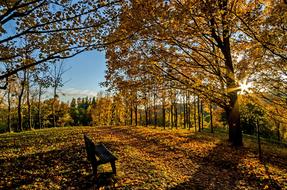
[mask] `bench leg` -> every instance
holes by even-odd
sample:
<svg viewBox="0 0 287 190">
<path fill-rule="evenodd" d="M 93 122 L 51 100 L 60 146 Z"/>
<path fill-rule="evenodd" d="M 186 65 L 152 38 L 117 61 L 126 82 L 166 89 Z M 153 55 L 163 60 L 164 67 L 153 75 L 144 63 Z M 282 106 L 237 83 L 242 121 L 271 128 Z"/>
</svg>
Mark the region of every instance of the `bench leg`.
<svg viewBox="0 0 287 190">
<path fill-rule="evenodd" d="M 95 177 L 96 179 L 97 177 L 97 164 L 96 164 L 92 162 L 92 165 L 93 173 Z"/>
<path fill-rule="evenodd" d="M 115 161 L 110 162 L 111 164 L 112 170 L 115 175 L 116 175 L 116 170 Z"/>
</svg>

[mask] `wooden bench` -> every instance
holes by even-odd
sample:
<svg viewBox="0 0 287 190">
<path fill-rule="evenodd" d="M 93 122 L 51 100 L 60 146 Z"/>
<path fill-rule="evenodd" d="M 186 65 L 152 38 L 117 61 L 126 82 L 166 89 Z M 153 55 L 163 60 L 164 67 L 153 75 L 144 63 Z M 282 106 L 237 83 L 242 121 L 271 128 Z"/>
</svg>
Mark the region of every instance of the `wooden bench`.
<svg viewBox="0 0 287 190">
<path fill-rule="evenodd" d="M 84 137 L 87 155 L 88 160 L 91 162 L 92 167 L 94 176 L 97 178 L 97 168 L 98 166 L 103 164 L 110 163 L 112 168 L 112 174 L 116 175 L 116 169 L 115 162 L 117 159 L 102 143 L 95 145 L 93 141 L 85 134 L 84 133 Z"/>
</svg>

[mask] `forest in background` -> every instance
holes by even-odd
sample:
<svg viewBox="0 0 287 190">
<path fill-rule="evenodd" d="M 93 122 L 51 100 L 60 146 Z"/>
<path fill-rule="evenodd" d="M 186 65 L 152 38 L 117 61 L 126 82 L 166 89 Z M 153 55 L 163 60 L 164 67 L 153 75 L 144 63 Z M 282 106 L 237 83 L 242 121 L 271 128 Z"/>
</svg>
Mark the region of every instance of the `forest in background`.
<svg viewBox="0 0 287 190">
<path fill-rule="evenodd" d="M 198 96 L 192 95 L 182 90 L 166 90 L 165 92 L 161 91 L 152 91 L 146 97 L 132 96 L 136 94 L 122 94 L 98 93 L 97 97 L 72 98 L 71 102 L 60 101 L 58 94 L 53 98 L 39 101 L 39 94 L 32 96 L 27 101 L 27 95 L 24 95 L 20 110 L 21 115 L 21 124 L 22 128 L 19 128 L 18 109 L 17 101 L 19 97 L 15 93 L 8 102 L 11 102 L 9 110 L 5 104 L 1 104 L 1 109 L 0 132 L 10 132 L 54 127 L 77 126 L 121 126 L 125 125 L 132 126 L 159 127 L 163 128 L 184 129 L 195 131 L 200 131 L 206 129 L 212 133 L 215 131 L 223 132 L 228 130 L 226 115 L 223 109 L 207 101 L 201 100 Z M 258 125 L 260 128 L 260 136 L 268 139 L 272 141 L 286 142 L 287 136 L 286 125 L 282 125 L 275 118 L 268 115 L 264 109 L 251 102 L 243 95 L 240 100 L 242 103 L 240 108 L 241 112 L 241 121 L 243 133 L 256 136 L 258 133 Z"/>
</svg>

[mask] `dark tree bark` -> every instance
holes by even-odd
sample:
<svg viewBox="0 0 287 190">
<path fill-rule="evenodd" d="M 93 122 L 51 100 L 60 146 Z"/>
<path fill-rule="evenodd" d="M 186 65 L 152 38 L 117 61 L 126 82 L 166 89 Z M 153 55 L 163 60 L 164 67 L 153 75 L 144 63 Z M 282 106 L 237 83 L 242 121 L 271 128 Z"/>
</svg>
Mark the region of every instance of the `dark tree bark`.
<svg viewBox="0 0 287 190">
<path fill-rule="evenodd" d="M 201 119 L 202 131 L 204 127 L 204 112 L 203 107 L 203 103 L 201 100 Z"/>
<path fill-rule="evenodd" d="M 29 71 L 27 71 L 27 76 L 26 89 L 27 101 L 26 99 L 27 103 L 27 111 L 28 125 L 28 129 L 31 130 L 32 128 L 32 118 L 31 111 L 30 96 L 30 85 L 29 78 L 30 74 L 29 76 Z"/>
<path fill-rule="evenodd" d="M 132 127 L 133 123 L 133 109 L 131 105 L 130 110 L 130 124 Z"/>
<path fill-rule="evenodd" d="M 174 128 L 174 106 L 172 102 L 170 109 L 170 116 L 171 124 L 171 128 Z"/>
<path fill-rule="evenodd" d="M 55 105 L 57 97 L 57 89 L 58 87 L 56 83 L 53 90 L 54 91 L 53 95 L 54 94 L 53 98 L 52 107 L 52 117 L 53 121 L 52 119 L 53 124 L 53 128 L 54 127 L 58 126 L 56 124 L 56 118 L 55 109 Z"/>
<path fill-rule="evenodd" d="M 187 111 L 186 104 L 186 96 L 183 96 L 183 103 L 182 101 L 183 105 L 183 125 L 184 129 L 186 129 L 187 121 L 186 116 L 187 118 L 187 114 L 186 109 Z"/>
<path fill-rule="evenodd" d="M 188 93 L 187 99 L 188 97 L 187 102 L 187 122 L 188 128 L 190 131 L 191 125 L 191 120 L 190 113 L 191 115 L 190 102 L 190 94 Z"/>
<path fill-rule="evenodd" d="M 164 130 L 166 127 L 166 120 L 165 119 L 166 115 L 165 111 L 166 113 L 165 106 L 165 98 L 163 95 L 162 109 L 162 118 L 163 116 L 162 120 L 163 124 L 162 122 L 163 126 Z"/>
<path fill-rule="evenodd" d="M 277 130 L 277 139 L 280 143 L 281 140 L 280 129 L 280 122 L 278 121 L 276 122 Z"/>
<path fill-rule="evenodd" d="M 197 104 L 198 118 L 198 132 L 201 132 L 201 121 L 200 106 L 200 100 L 198 95 L 197 100 Z"/>
<path fill-rule="evenodd" d="M 7 90 L 8 91 L 7 94 L 8 109 L 7 118 L 7 122 L 8 132 L 12 132 L 11 123 L 11 89 L 10 85 L 8 85 Z"/>
<path fill-rule="evenodd" d="M 42 126 L 42 120 L 41 117 L 42 119 L 41 113 L 42 115 L 41 110 L 41 103 L 42 89 L 42 84 L 39 84 L 39 88 L 38 101 L 38 115 L 37 113 L 38 121 L 38 126 L 41 130 Z"/>
<path fill-rule="evenodd" d="M 194 123 L 195 133 L 197 130 L 197 124 L 196 111 L 197 113 L 196 106 L 196 97 L 194 94 L 194 100 L 193 105 L 194 109 L 193 113 L 195 114 L 193 114 L 194 118 Z"/>
<path fill-rule="evenodd" d="M 177 104 L 175 103 L 174 107 L 175 105 L 174 110 L 175 108 L 174 112 L 175 110 L 175 127 L 177 130 L 178 126 L 178 113 Z"/>
<path fill-rule="evenodd" d="M 24 70 L 24 74 L 23 75 L 24 77 L 22 81 L 21 82 L 21 87 L 20 92 L 18 96 L 18 100 L 17 113 L 18 118 L 17 131 L 23 131 L 22 113 L 22 99 L 24 92 L 26 80 L 26 70 Z"/>
<path fill-rule="evenodd" d="M 148 109 L 146 104 L 145 106 L 145 125 L 147 128 L 148 124 Z"/>
<path fill-rule="evenodd" d="M 260 126 L 258 120 L 258 118 L 256 122 L 257 132 L 257 136 L 258 148 L 259 160 L 262 161 L 262 152 L 261 148 L 260 133 Z"/>
<path fill-rule="evenodd" d="M 139 125 L 138 124 L 138 112 L 137 114 L 138 111 L 137 106 L 136 104 L 134 108 L 135 110 L 135 126 Z"/>
<path fill-rule="evenodd" d="M 237 84 L 235 79 L 235 75 L 232 58 L 231 54 L 230 41 L 230 34 L 227 16 L 228 12 L 228 0 L 224 0 L 219 3 L 220 8 L 222 11 L 222 39 L 218 38 L 214 32 L 213 31 L 213 35 L 215 39 L 219 45 L 219 47 L 223 55 L 224 55 L 225 61 L 224 61 L 226 69 L 226 81 L 227 89 L 236 89 L 237 88 Z M 228 119 L 227 117 L 229 128 L 229 141 L 235 146 L 242 146 L 242 134 L 240 122 L 240 116 L 237 91 L 233 90 L 233 91 L 229 90 L 227 94 L 229 98 L 229 104 L 228 108 L 226 108 Z"/>
<path fill-rule="evenodd" d="M 154 96 L 153 100 L 155 100 L 153 102 L 154 106 L 153 104 L 154 110 L 154 127 L 158 126 L 157 125 L 157 118 L 156 105 L 156 95 L 154 92 Z"/>
<path fill-rule="evenodd" d="M 213 124 L 213 115 L 212 104 L 210 101 L 209 111 L 210 109 L 210 123 L 211 133 L 214 133 Z"/>
</svg>

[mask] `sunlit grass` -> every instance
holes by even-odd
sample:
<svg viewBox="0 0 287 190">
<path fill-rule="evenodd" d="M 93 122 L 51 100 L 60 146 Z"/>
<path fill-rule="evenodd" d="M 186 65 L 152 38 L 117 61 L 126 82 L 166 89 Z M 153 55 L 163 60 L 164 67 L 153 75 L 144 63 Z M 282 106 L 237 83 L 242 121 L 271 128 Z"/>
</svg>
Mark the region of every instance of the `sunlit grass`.
<svg viewBox="0 0 287 190">
<path fill-rule="evenodd" d="M 227 141 L 227 134 L 216 132 L 212 134 L 206 130 L 196 133 L 192 130 L 176 129 L 166 129 L 150 127 L 109 127 L 78 127 L 56 128 L 29 131 L 21 133 L 5 134 L 0 135 L 0 144 L 1 148 L 0 157 L 2 161 L 0 177 L 0 188 L 39 189 L 57 189 L 78 188 L 85 189 L 92 184 L 91 177 L 91 167 L 86 157 L 83 139 L 83 133 L 88 133 L 95 143 L 102 142 L 120 159 L 116 162 L 118 174 L 118 189 L 165 189 L 175 187 L 180 189 L 201 188 L 211 188 L 212 184 L 221 189 L 236 188 L 243 189 L 247 188 L 252 189 L 260 188 L 270 184 L 265 169 L 266 164 L 273 181 L 283 186 L 287 184 L 286 160 L 286 148 L 278 147 L 264 142 L 262 146 L 265 162 L 261 163 L 258 159 L 256 142 L 248 138 L 244 140 L 245 148 L 237 149 L 232 148 Z M 100 166 L 100 171 L 110 171 L 112 167 L 108 165 Z M 243 177 L 234 185 L 230 182 L 241 176 Z M 279 159 L 281 165 L 276 164 L 274 160 Z"/>
</svg>

